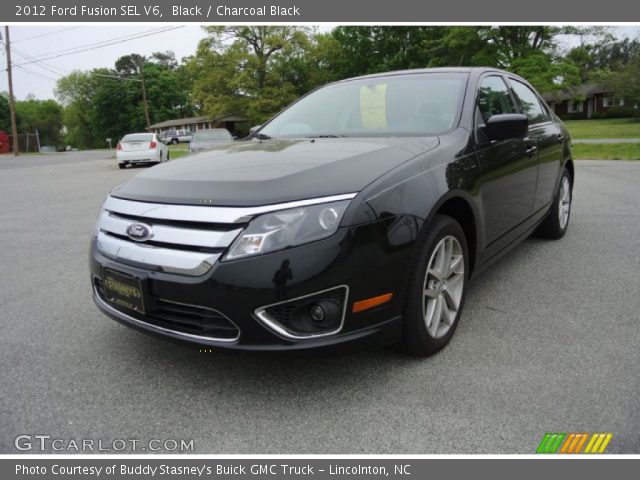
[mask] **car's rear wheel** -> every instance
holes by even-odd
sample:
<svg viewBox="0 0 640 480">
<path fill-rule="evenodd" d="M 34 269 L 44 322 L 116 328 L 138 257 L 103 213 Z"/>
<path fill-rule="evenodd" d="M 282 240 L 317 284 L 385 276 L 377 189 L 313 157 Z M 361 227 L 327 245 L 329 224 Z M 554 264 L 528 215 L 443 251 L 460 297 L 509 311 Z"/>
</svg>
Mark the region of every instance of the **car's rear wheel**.
<svg viewBox="0 0 640 480">
<path fill-rule="evenodd" d="M 126 168 L 126 164 L 124 163 L 118 163 L 118 165 L 120 169 L 124 169 Z"/>
<path fill-rule="evenodd" d="M 413 272 L 411 274 L 403 312 L 403 327 L 401 347 L 404 351 L 417 356 L 429 356 L 443 348 L 450 340 L 457 326 L 463 307 L 465 298 L 469 265 L 467 244 L 463 230 L 456 220 L 448 216 L 437 215 L 423 234 Z"/>
<path fill-rule="evenodd" d="M 540 237 L 552 239 L 559 239 L 564 236 L 568 228 L 570 218 L 572 197 L 572 187 L 571 176 L 568 170 L 565 168 L 561 177 L 554 200 L 548 215 L 535 232 Z"/>
<path fill-rule="evenodd" d="M 178 139 L 174 139 L 176 138 L 172 139 L 170 143 L 173 145 L 175 145 L 179 143 Z"/>
</svg>

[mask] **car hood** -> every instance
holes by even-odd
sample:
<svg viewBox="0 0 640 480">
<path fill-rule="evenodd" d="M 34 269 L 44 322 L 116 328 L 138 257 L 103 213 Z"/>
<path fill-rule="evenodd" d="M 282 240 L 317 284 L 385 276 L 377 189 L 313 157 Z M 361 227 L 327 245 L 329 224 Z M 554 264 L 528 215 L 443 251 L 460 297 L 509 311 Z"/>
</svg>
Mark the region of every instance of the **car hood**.
<svg viewBox="0 0 640 480">
<path fill-rule="evenodd" d="M 153 167 L 137 175 L 114 190 L 111 195 L 121 198 L 149 202 L 196 205 L 239 206 L 258 206 L 340 194 L 359 192 L 366 186 L 398 165 L 436 147 L 439 142 L 437 137 L 391 138 L 346 138 L 249 141 L 224 145 L 187 157 Z"/>
</svg>

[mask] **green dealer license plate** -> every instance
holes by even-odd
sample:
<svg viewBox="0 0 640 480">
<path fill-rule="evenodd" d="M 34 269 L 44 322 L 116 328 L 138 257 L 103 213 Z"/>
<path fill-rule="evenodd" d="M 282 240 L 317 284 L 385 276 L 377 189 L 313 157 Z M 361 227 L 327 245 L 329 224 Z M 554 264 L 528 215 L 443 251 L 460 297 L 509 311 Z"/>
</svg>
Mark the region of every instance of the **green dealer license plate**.
<svg viewBox="0 0 640 480">
<path fill-rule="evenodd" d="M 103 269 L 103 283 L 106 299 L 112 303 L 143 314 L 145 313 L 143 295 L 140 279 L 122 273 L 107 269 Z"/>
</svg>

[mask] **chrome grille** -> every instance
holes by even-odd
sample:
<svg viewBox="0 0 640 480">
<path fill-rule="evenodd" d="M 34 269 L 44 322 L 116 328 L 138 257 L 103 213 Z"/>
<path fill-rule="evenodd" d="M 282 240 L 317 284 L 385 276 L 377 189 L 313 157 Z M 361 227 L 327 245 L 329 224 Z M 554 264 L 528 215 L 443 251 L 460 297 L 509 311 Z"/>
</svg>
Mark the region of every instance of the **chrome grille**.
<svg viewBox="0 0 640 480">
<path fill-rule="evenodd" d="M 97 248 L 103 255 L 116 261 L 152 270 L 191 276 L 200 276 L 210 270 L 247 224 L 254 216 L 264 213 L 315 204 L 350 199 L 355 197 L 357 193 L 351 193 L 285 203 L 251 207 L 228 207 L 161 204 L 126 200 L 109 196 L 105 202 L 98 219 Z M 152 228 L 153 235 L 144 241 L 136 241 L 129 237 L 127 230 L 134 223 L 142 223 Z"/>
<path fill-rule="evenodd" d="M 225 250 L 234 240 L 245 226 L 241 223 L 221 223 L 218 218 L 229 220 L 229 215 L 217 215 L 214 207 L 178 206 L 135 202 L 109 197 L 105 203 L 98 219 L 97 247 L 102 254 L 114 260 L 152 270 L 191 276 L 203 275 L 216 263 Z M 152 236 L 144 241 L 135 241 L 128 236 L 127 229 L 135 223 L 143 223 L 152 228 Z"/>
</svg>

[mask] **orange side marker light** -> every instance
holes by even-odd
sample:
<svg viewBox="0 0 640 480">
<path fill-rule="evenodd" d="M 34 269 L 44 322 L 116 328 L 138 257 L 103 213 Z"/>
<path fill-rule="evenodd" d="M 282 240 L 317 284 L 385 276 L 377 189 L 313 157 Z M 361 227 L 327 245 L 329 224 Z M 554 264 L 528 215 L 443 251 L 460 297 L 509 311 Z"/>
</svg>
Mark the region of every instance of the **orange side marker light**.
<svg viewBox="0 0 640 480">
<path fill-rule="evenodd" d="M 368 309 L 370 309 L 388 302 L 392 299 L 393 295 L 392 293 L 389 293 L 359 301 L 353 303 L 352 312 L 354 313 L 358 313 Z"/>
</svg>

